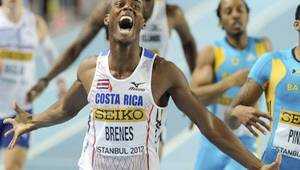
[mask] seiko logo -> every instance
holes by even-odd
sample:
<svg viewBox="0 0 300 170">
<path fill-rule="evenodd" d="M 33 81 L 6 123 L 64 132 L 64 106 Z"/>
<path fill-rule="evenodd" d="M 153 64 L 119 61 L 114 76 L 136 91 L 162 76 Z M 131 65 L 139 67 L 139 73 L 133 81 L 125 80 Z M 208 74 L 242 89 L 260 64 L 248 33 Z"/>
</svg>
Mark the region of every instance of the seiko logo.
<svg viewBox="0 0 300 170">
<path fill-rule="evenodd" d="M 145 91 L 145 89 L 143 88 L 138 88 L 142 85 L 146 83 L 144 82 L 139 83 L 133 82 L 129 83 L 133 85 L 133 86 L 129 88 L 129 90 L 134 91 Z"/>
<path fill-rule="evenodd" d="M 280 120 L 280 122 L 288 124 L 295 126 L 298 126 L 299 128 L 300 124 L 300 113 L 287 111 L 286 110 L 282 110 L 284 111 L 281 111 Z"/>
<path fill-rule="evenodd" d="M 111 122 L 142 122 L 147 120 L 147 116 L 146 112 L 144 108 L 105 108 L 103 109 L 100 108 L 93 110 L 94 119 L 98 121 Z"/>
</svg>

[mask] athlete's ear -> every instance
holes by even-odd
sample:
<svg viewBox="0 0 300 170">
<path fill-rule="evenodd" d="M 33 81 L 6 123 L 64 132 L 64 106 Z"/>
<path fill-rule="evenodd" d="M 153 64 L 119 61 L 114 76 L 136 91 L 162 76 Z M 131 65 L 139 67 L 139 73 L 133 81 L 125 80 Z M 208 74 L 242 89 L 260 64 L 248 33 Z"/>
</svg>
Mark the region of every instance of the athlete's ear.
<svg viewBox="0 0 300 170">
<path fill-rule="evenodd" d="M 295 20 L 293 26 L 294 24 L 294 28 L 299 32 L 300 32 L 300 20 Z"/>
<path fill-rule="evenodd" d="M 143 28 L 142 28 L 143 30 L 146 26 L 146 23 L 144 18 L 143 21 Z"/>
<path fill-rule="evenodd" d="M 109 24 L 109 14 L 106 14 L 104 18 L 104 23 L 107 27 Z"/>
</svg>

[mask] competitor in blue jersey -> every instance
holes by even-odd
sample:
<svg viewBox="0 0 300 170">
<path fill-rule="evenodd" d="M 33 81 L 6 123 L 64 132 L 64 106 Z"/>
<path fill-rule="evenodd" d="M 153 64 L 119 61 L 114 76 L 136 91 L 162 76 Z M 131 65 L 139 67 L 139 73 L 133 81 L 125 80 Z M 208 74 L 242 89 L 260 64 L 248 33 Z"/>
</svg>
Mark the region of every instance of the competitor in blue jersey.
<svg viewBox="0 0 300 170">
<path fill-rule="evenodd" d="M 225 111 L 231 102 L 233 97 L 237 94 L 241 85 L 247 80 L 248 71 L 254 64 L 258 58 L 260 56 L 266 51 L 271 51 L 271 46 L 269 40 L 266 38 L 259 38 L 249 37 L 246 30 L 248 19 L 249 9 L 246 3 L 242 0 L 221 0 L 217 9 L 217 14 L 219 18 L 219 23 L 226 33 L 226 37 L 216 41 L 213 45 L 208 46 L 203 49 L 197 59 L 197 65 L 192 78 L 192 87 L 194 92 L 202 102 L 207 105 L 211 104 L 211 110 L 214 114 L 223 120 Z M 241 165 L 231 159 L 214 146 L 207 140 L 203 138 L 197 159 L 195 169 L 212 170 L 219 169 L 238 170 L 243 169 Z M 253 152 L 255 152 L 255 139 L 247 129 L 243 127 L 235 131 L 235 133 L 246 147 Z"/>
<path fill-rule="evenodd" d="M 264 127 L 271 130 L 271 136 L 270 138 L 262 159 L 266 163 L 270 162 L 275 159 L 277 152 L 281 152 L 283 155 L 282 163 L 280 167 L 281 170 L 299 170 L 300 160 L 300 95 L 299 91 L 300 83 L 300 39 L 297 47 L 281 51 L 265 54 L 265 56 L 259 59 L 250 72 L 249 79 L 243 86 L 231 105 L 230 109 L 226 117 L 226 122 L 233 128 L 238 128 L 242 122 L 253 134 L 257 135 L 255 128 L 263 133 L 266 131 L 261 127 Z M 268 114 L 257 111 L 253 106 L 263 92 L 265 92 L 268 105 Z M 298 5 L 294 25 L 295 29 L 300 33 L 300 5 Z M 264 121 L 263 117 L 271 119 L 272 116 L 273 122 L 269 125 Z"/>
</svg>

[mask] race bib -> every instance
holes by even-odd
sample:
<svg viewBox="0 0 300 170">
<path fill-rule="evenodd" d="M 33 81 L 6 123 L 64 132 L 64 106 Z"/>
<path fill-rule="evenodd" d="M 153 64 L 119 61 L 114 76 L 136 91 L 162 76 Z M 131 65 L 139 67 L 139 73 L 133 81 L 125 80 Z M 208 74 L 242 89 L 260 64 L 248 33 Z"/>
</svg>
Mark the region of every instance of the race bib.
<svg viewBox="0 0 300 170">
<path fill-rule="evenodd" d="M 95 129 L 100 129 L 100 132 L 98 132 L 98 137 L 96 147 L 95 145 L 97 154 L 108 156 L 129 156 L 140 155 L 145 154 L 146 150 L 146 139 L 149 132 L 147 126 L 147 113 L 144 108 L 126 107 L 124 108 L 108 108 L 102 109 L 98 108 L 93 111 L 93 115 L 97 128 Z"/>
<path fill-rule="evenodd" d="M 280 114 L 278 126 L 276 130 L 274 139 L 273 144 L 273 145 L 278 151 L 287 156 L 292 157 L 298 159 L 300 159 L 300 113 L 286 110 L 282 110 Z"/>
</svg>

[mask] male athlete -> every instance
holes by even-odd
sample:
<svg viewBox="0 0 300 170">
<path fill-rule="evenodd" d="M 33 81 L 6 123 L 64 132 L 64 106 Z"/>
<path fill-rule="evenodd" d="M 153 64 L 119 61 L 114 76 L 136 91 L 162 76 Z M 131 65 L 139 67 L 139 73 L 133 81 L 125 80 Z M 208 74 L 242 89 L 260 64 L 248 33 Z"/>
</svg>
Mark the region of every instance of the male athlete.
<svg viewBox="0 0 300 170">
<path fill-rule="evenodd" d="M 186 60 L 191 72 L 194 68 L 197 52 L 197 48 L 193 37 L 190 31 L 186 20 L 182 11 L 178 6 L 166 4 L 165 0 L 144 0 L 144 15 L 146 22 L 145 28 L 141 31 L 140 38 L 140 45 L 153 51 L 162 56 L 167 56 L 168 46 L 171 32 L 174 28 L 180 37 L 183 49 L 185 53 Z M 40 80 L 28 93 L 28 98 L 30 101 L 40 94 L 50 81 L 74 62 L 78 58 L 80 53 L 97 34 L 105 26 L 103 19 L 109 7 L 110 0 L 102 0 L 90 17 L 88 22 L 75 42 L 73 42 L 61 57 L 57 64 L 51 69 L 48 75 Z M 161 139 L 161 143 L 160 156 L 161 156 L 166 134 L 166 129 L 165 129 Z M 60 86 L 61 91 L 64 91 L 64 86 Z M 64 81 L 60 81 L 60 85 L 64 85 Z"/>
<path fill-rule="evenodd" d="M 216 13 L 219 19 L 219 24 L 226 33 L 225 37 L 216 41 L 213 45 L 209 45 L 202 50 L 198 58 L 197 65 L 192 77 L 192 87 L 193 91 L 204 104 L 211 104 L 212 112 L 216 114 L 216 116 L 223 120 L 225 110 L 229 105 L 241 86 L 246 80 L 248 71 L 262 54 L 266 51 L 272 50 L 269 40 L 266 38 L 255 38 L 247 35 L 247 26 L 249 14 L 249 9 L 245 1 L 241 0 L 220 0 Z M 231 159 L 206 139 L 204 137 L 201 141 L 201 146 L 197 158 L 195 169 L 212 170 L 218 169 L 235 170 L 244 169 L 237 162 Z M 235 131 L 235 133 L 241 141 L 250 151 L 255 152 L 255 144 L 256 140 L 251 135 L 246 128 L 241 128 Z"/>
<path fill-rule="evenodd" d="M 167 54 L 169 38 L 172 30 L 175 29 L 178 34 L 179 34 L 187 63 L 191 72 L 194 68 L 197 52 L 197 48 L 193 37 L 190 31 L 186 20 L 182 11 L 179 6 L 166 4 L 165 0 L 144 0 L 144 15 L 146 22 L 145 28 L 141 31 L 140 38 L 140 45 L 153 51 L 165 57 Z M 87 23 L 82 30 L 79 36 L 67 49 L 56 64 L 45 77 L 40 80 L 28 93 L 29 100 L 32 100 L 38 96 L 53 78 L 62 72 L 76 60 L 83 49 L 88 45 L 101 29 L 106 27 L 103 20 L 107 11 L 109 10 L 109 6 L 110 0 L 101 0 L 98 6 L 91 15 Z"/>
<path fill-rule="evenodd" d="M 248 80 L 243 86 L 231 105 L 231 106 L 226 119 L 231 128 L 238 128 L 242 122 L 254 135 L 257 135 L 256 130 L 261 131 L 263 134 L 265 131 L 263 127 L 271 130 L 271 136 L 263 155 L 262 160 L 266 163 L 271 162 L 276 159 L 276 154 L 280 151 L 283 155 L 280 170 L 298 170 L 300 163 L 300 129 L 299 125 L 300 111 L 300 96 L 299 92 L 300 82 L 300 37 L 299 39 L 298 46 L 296 47 L 281 51 L 265 54 L 265 56 L 259 59 L 250 71 Z M 269 113 L 263 113 L 259 111 L 253 106 L 263 92 L 265 92 L 268 105 L 268 109 Z M 300 34 L 300 5 L 298 5 L 295 17 L 294 27 Z M 270 126 L 264 121 L 263 117 L 273 120 Z"/>
<path fill-rule="evenodd" d="M 18 170 L 22 169 L 25 162 L 29 145 L 29 134 L 24 134 L 17 143 L 15 148 L 11 150 L 6 149 L 12 138 L 12 135 L 5 137 L 4 133 L 10 129 L 11 129 L 11 125 L 7 125 L 3 124 L 3 119 L 15 116 L 15 112 L 10 103 L 15 99 L 27 112 L 32 112 L 32 107 L 31 103 L 26 101 L 26 93 L 32 86 L 35 82 L 35 60 L 33 54 L 36 49 L 40 46 L 43 49 L 45 57 L 43 58 L 48 67 L 54 62 L 54 58 L 58 56 L 58 53 L 48 35 L 46 24 L 43 19 L 24 8 L 23 0 L 2 0 L 2 4 L 0 8 L 0 145 L 1 149 L 4 149 L 4 162 L 6 170 Z"/>
<path fill-rule="evenodd" d="M 139 34 L 144 25 L 142 0 L 112 0 L 110 10 L 104 19 L 109 31 L 110 50 L 103 51 L 97 58 L 90 58 L 81 63 L 78 70 L 78 78 L 73 84 L 65 97 L 58 101 L 43 113 L 33 116 L 14 105 L 18 114 L 15 119 L 6 119 L 5 122 L 13 125 L 13 129 L 9 133 L 15 133 L 9 148 L 13 148 L 19 136 L 30 131 L 64 122 L 74 117 L 83 107 L 89 103 L 91 107 L 91 112 L 88 123 L 89 127 L 84 140 L 81 157 L 79 161 L 79 167 L 84 170 L 99 169 L 103 170 L 108 169 L 112 170 L 119 169 L 142 170 L 147 169 L 155 170 L 159 169 L 158 147 L 160 130 L 164 125 L 159 122 L 164 118 L 167 104 L 170 97 L 174 99 L 176 105 L 192 119 L 204 135 L 226 153 L 234 158 L 249 169 L 277 169 L 280 164 L 280 154 L 276 161 L 269 165 L 265 165 L 246 149 L 231 132 L 223 122 L 207 111 L 205 107 L 201 105 L 190 89 L 188 83 L 179 68 L 174 64 L 139 46 Z M 132 82 L 139 83 L 138 87 L 132 85 Z"/>
</svg>

